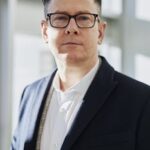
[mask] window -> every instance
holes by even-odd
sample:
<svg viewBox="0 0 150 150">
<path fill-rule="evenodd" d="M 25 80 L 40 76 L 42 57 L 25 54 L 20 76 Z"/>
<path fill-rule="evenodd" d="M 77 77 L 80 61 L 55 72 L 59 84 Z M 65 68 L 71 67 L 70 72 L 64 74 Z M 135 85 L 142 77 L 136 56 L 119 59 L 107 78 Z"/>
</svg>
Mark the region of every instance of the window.
<svg viewBox="0 0 150 150">
<path fill-rule="evenodd" d="M 150 7 L 149 9 L 150 5 L 150 1 L 148 0 L 137 0 L 136 3 L 136 10 L 135 8 L 136 12 L 135 13 L 137 18 L 140 19 L 150 21 L 150 14 L 149 16 L 150 12 Z"/>
<path fill-rule="evenodd" d="M 103 4 L 102 8 L 102 12 L 103 16 L 110 17 L 114 18 L 118 16 L 122 13 L 122 0 L 102 0 L 102 6 Z"/>
<path fill-rule="evenodd" d="M 145 82 L 145 83 L 150 85 L 150 57 L 144 55 L 138 54 L 137 54 L 135 58 L 135 78 L 143 82 Z"/>
<path fill-rule="evenodd" d="M 120 71 L 121 71 L 121 49 L 119 47 L 112 45 L 109 44 L 105 42 L 104 45 L 103 43 L 101 47 L 100 45 L 99 51 L 100 55 L 104 56 L 108 61 L 115 69 L 115 70 Z"/>
</svg>

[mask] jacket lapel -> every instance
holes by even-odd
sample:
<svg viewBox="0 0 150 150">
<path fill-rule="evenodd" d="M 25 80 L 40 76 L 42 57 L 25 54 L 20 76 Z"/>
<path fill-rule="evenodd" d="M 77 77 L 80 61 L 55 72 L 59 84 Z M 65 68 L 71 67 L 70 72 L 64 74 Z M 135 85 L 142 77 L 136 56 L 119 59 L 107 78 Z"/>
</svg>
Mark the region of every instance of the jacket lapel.
<svg viewBox="0 0 150 150">
<path fill-rule="evenodd" d="M 109 65 L 103 57 L 102 58 L 102 63 L 94 79 L 85 96 L 84 99 L 83 103 L 80 110 L 77 115 L 75 119 L 71 129 L 67 135 L 62 146 L 61 150 L 70 150 L 73 144 L 84 130 L 88 124 L 93 118 L 99 110 L 100 110 L 107 99 L 107 98 L 116 86 L 116 82 L 114 81 L 113 80 L 114 72 L 113 68 Z"/>
<path fill-rule="evenodd" d="M 40 81 L 38 81 L 36 85 L 32 87 L 35 91 L 32 91 L 34 94 L 33 98 L 34 97 L 31 111 L 29 117 L 33 119 L 31 121 L 30 119 L 29 131 L 27 132 L 28 134 L 26 138 L 25 146 L 24 149 L 27 150 L 32 150 L 36 147 L 36 143 L 38 135 L 39 128 L 40 122 L 42 115 L 43 109 L 44 111 L 44 106 L 46 102 L 47 97 L 50 90 L 51 85 L 56 71 L 54 71 L 49 77 L 45 78 Z M 36 91 L 35 89 L 36 87 Z"/>
</svg>

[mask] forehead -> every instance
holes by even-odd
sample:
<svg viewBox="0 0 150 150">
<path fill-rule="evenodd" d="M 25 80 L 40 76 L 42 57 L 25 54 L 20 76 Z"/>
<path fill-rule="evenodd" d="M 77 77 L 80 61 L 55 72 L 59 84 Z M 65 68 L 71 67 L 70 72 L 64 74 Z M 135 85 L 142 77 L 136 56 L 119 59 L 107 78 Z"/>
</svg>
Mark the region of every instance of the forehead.
<svg viewBox="0 0 150 150">
<path fill-rule="evenodd" d="M 94 13 L 98 13 L 98 7 L 94 0 L 51 0 L 50 4 L 48 6 L 48 12 L 52 13 L 57 12 L 66 12 L 72 14 L 74 14 L 78 12 L 85 12 Z"/>
</svg>

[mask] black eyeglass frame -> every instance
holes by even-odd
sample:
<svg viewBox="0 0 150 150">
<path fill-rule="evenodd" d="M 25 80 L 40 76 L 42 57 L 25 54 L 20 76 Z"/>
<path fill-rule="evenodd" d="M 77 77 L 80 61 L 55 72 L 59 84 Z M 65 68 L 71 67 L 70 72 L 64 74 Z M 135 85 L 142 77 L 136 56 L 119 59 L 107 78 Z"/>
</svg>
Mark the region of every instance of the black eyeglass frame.
<svg viewBox="0 0 150 150">
<path fill-rule="evenodd" d="M 73 18 L 75 20 L 76 24 L 78 27 L 79 28 L 93 28 L 95 26 L 96 18 L 98 18 L 98 22 L 100 22 L 100 19 L 98 17 L 99 15 L 98 14 L 90 13 L 82 13 L 74 15 L 71 15 L 63 13 L 48 13 L 47 16 L 47 20 L 49 20 L 51 26 L 55 28 L 66 28 L 70 22 L 71 18 Z M 80 15 L 82 15 L 83 14 L 87 14 L 95 16 L 94 17 L 94 21 L 92 26 L 88 27 L 83 27 L 79 26 L 76 20 L 76 17 Z M 51 16 L 56 14 L 60 14 L 68 16 L 69 18 L 68 22 L 65 26 L 61 27 L 53 26 L 51 20 Z"/>
</svg>

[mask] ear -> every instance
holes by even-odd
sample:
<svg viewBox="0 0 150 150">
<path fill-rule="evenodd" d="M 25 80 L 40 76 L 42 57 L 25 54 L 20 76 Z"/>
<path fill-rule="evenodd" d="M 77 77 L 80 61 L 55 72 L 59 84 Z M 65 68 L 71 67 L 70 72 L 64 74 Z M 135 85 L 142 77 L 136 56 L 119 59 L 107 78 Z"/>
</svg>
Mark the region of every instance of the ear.
<svg viewBox="0 0 150 150">
<path fill-rule="evenodd" d="M 105 30 L 107 25 L 107 23 L 103 21 L 100 21 L 98 28 L 100 28 L 97 30 L 99 30 L 98 43 L 99 44 L 101 44 L 103 40 L 105 34 Z"/>
<path fill-rule="evenodd" d="M 41 30 L 42 36 L 45 42 L 48 43 L 48 33 L 47 35 L 48 28 L 48 24 L 46 20 L 42 20 L 41 23 Z"/>
</svg>

